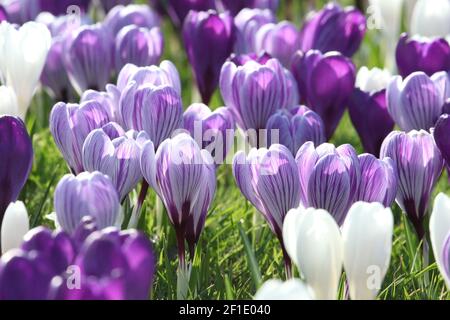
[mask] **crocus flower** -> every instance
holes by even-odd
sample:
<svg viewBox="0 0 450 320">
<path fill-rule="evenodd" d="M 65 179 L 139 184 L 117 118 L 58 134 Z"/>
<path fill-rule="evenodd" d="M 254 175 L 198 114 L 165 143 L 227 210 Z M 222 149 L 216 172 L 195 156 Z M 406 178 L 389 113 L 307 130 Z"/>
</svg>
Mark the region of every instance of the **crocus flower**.
<svg viewBox="0 0 450 320">
<path fill-rule="evenodd" d="M 387 88 L 387 107 L 390 114 L 393 119 L 403 131 L 418 130 L 422 129 L 428 130 L 433 126 L 441 114 L 446 97 L 450 97 L 449 89 L 450 83 L 446 72 L 440 72 L 435 74 L 429 78 L 424 72 L 415 72 L 403 80 L 400 76 L 394 77 L 391 81 Z"/>
<path fill-rule="evenodd" d="M 3 220 L 1 227 L 1 249 L 3 254 L 12 249 L 19 248 L 22 242 L 25 235 L 29 230 L 29 221 L 27 209 L 21 200 L 16 202 L 12 202 L 8 207 L 4 215 Z"/>
<path fill-rule="evenodd" d="M 336 52 L 329 52 L 325 54 L 315 50 L 305 53 L 298 51 L 294 56 L 292 62 L 292 69 L 294 77 L 297 81 L 299 93 L 303 103 L 304 103 L 320 115 L 325 124 L 326 138 L 330 139 L 343 115 L 347 100 L 352 94 L 355 82 L 355 68 L 350 59 Z"/>
<path fill-rule="evenodd" d="M 19 118 L 5 115 L 0 117 L 0 162 L 1 166 L 0 175 L 0 184 L 1 188 L 0 197 L 0 229 L 5 212 L 10 204 L 16 201 L 30 173 L 33 159 L 33 152 L 31 139 L 27 132 L 25 125 Z"/>
<path fill-rule="evenodd" d="M 232 15 L 236 15 L 245 8 L 250 8 L 269 9 L 275 13 L 277 11 L 279 4 L 279 0 L 220 0 L 220 2 L 225 9 L 230 11 Z"/>
<path fill-rule="evenodd" d="M 88 173 L 84 172 L 76 176 L 69 174 L 64 176 L 58 184 L 55 190 L 54 201 L 54 205 L 59 225 L 67 232 L 73 233 L 81 221 L 84 216 L 92 216 L 95 220 L 99 228 L 103 228 L 116 225 L 119 221 L 120 206 L 118 194 L 112 180 L 107 176 L 99 172 Z"/>
<path fill-rule="evenodd" d="M 221 68 L 223 64 L 232 52 L 234 43 L 234 29 L 233 18 L 227 12 L 220 14 L 214 11 L 203 12 L 191 11 L 186 18 L 183 25 L 183 39 L 189 61 L 193 69 L 197 85 L 201 95 L 203 103 L 208 104 L 219 82 Z"/>
<path fill-rule="evenodd" d="M 216 9 L 215 0 L 170 0 L 166 1 L 167 5 L 167 10 L 170 17 L 173 22 L 176 26 L 181 26 L 183 23 L 190 10 L 197 11 L 206 11 L 210 9 Z M 160 2 L 164 2 L 165 1 L 160 0 L 156 0 Z"/>
<path fill-rule="evenodd" d="M 121 29 L 126 26 L 130 25 L 134 25 L 150 29 L 154 27 L 160 27 L 160 19 L 157 13 L 152 10 L 148 5 L 130 4 L 132 5 L 125 6 L 119 5 L 110 10 L 104 21 L 105 27 L 110 33 L 112 36 L 116 36 Z"/>
<path fill-rule="evenodd" d="M 259 54 L 254 53 L 242 54 L 238 55 L 232 54 L 229 59 L 232 62 L 237 66 L 241 66 L 245 65 L 248 61 L 255 61 L 259 63 L 260 64 L 266 64 L 272 57 L 268 54 L 265 52 L 263 52 Z"/>
<path fill-rule="evenodd" d="M 292 57 L 296 51 L 300 49 L 300 35 L 298 29 L 293 23 L 286 21 L 282 21 L 277 24 L 271 23 L 262 26 L 257 32 L 255 38 L 255 52 L 265 51 L 273 57 L 278 59 L 286 68 L 290 68 Z"/>
<path fill-rule="evenodd" d="M 249 202 L 263 215 L 272 231 L 276 236 L 280 242 L 285 260 L 286 276 L 291 278 L 291 265 L 290 260 L 286 253 L 282 235 L 283 226 L 285 215 L 289 210 L 298 206 L 300 202 L 300 189 L 299 176 L 294 158 L 291 153 L 285 146 L 278 144 L 273 144 L 269 149 L 261 148 L 260 149 L 252 148 L 247 157 L 242 150 L 236 154 L 233 160 L 233 174 L 237 184 L 242 193 Z"/>
<path fill-rule="evenodd" d="M 450 116 L 447 112 L 446 114 L 441 115 L 441 116 L 436 123 L 433 132 L 434 139 L 446 163 L 447 168 L 450 168 L 450 134 L 449 136 L 450 130 Z"/>
<path fill-rule="evenodd" d="M 316 49 L 322 52 L 337 51 L 350 58 L 358 49 L 362 41 L 366 31 L 366 20 L 363 14 L 358 10 L 352 7 L 342 8 L 338 3 L 329 3 L 320 11 L 310 17 L 303 26 L 300 36 L 301 50 L 305 52 L 312 49 Z"/>
<path fill-rule="evenodd" d="M 228 108 L 222 107 L 212 111 L 205 104 L 195 103 L 190 106 L 183 114 L 183 126 L 196 141 L 198 145 L 210 152 L 214 159 L 217 165 L 224 163 L 226 157 L 233 144 L 235 126 L 233 117 Z"/>
<path fill-rule="evenodd" d="M 268 145 L 272 144 L 273 130 L 278 130 L 277 136 L 280 144 L 286 146 L 294 156 L 300 147 L 307 141 L 312 141 L 317 146 L 325 142 L 325 134 L 324 125 L 319 115 L 305 106 L 300 106 L 290 109 L 286 109 L 280 110 L 270 117 L 267 123 L 268 141 Z"/>
<path fill-rule="evenodd" d="M 300 192 L 301 204 L 305 207 L 321 208 L 327 210 L 335 219 L 340 226 L 343 223 L 348 210 L 356 198 L 357 193 L 361 178 L 361 171 L 360 162 L 355 150 L 352 146 L 347 144 L 337 147 L 328 143 L 323 144 L 317 147 L 311 142 L 307 142 L 297 151 L 296 160 L 300 181 Z"/>
<path fill-rule="evenodd" d="M 272 279 L 267 281 L 260 287 L 255 295 L 254 300 L 312 300 L 314 296 L 314 293 L 312 289 L 302 281 L 298 279 L 289 279 L 284 282 L 276 279 Z"/>
<path fill-rule="evenodd" d="M 0 5 L 0 22 L 5 21 L 9 20 L 8 19 L 8 15 L 6 11 L 6 10 L 3 5 Z"/>
<path fill-rule="evenodd" d="M 18 103 L 17 101 L 17 97 L 13 89 L 7 86 L 0 86 L 0 115 L 15 115 L 19 113 Z"/>
<path fill-rule="evenodd" d="M 133 137 L 133 132 L 129 132 L 127 136 L 121 136 L 112 140 L 103 129 L 96 129 L 89 134 L 84 142 L 82 155 L 84 169 L 91 172 L 98 171 L 110 177 L 119 195 L 121 203 L 125 198 L 136 186 L 142 178 L 142 174 L 140 168 L 140 155 L 143 144 L 148 141 L 148 136 L 145 132 L 135 133 L 136 137 Z"/>
<path fill-rule="evenodd" d="M 5 10 L 8 16 L 8 21 L 15 24 L 20 25 L 32 20 L 39 14 L 40 9 L 39 5 L 39 1 L 33 0 L 6 0 L 2 1 L 2 5 Z"/>
<path fill-rule="evenodd" d="M 95 129 L 100 128 L 109 122 L 109 114 L 102 104 L 93 100 L 89 100 L 80 105 L 74 104 L 66 104 L 62 102 L 56 104 L 53 108 L 50 117 L 50 130 L 56 144 L 72 171 L 77 174 L 83 172 L 82 155 L 82 149 L 84 141 L 90 132 Z"/>
<path fill-rule="evenodd" d="M 121 120 L 119 113 L 119 104 L 121 93 L 116 86 L 111 84 L 107 84 L 105 90 L 106 91 L 98 91 L 90 89 L 91 90 L 84 91 L 80 99 L 80 104 L 87 102 L 92 100 L 101 104 L 103 108 L 107 111 L 109 120 L 112 121 L 120 122 Z"/>
<path fill-rule="evenodd" d="M 253 9 L 245 8 L 236 15 L 234 19 L 234 23 L 236 27 L 236 37 L 234 47 L 234 52 L 237 54 L 242 54 L 258 52 L 256 50 L 255 42 L 256 34 L 261 27 L 266 24 L 271 23 L 275 23 L 275 17 L 272 11 L 267 9 Z"/>
<path fill-rule="evenodd" d="M 423 221 L 427 212 L 429 199 L 434 188 L 441 174 L 443 166 L 443 160 L 439 150 L 435 143 L 431 134 L 423 130 L 418 131 L 414 130 L 407 133 L 403 132 L 395 131 L 388 135 L 381 148 L 380 157 L 390 157 L 393 161 L 396 167 L 396 172 L 398 183 L 398 188 L 396 201 L 412 222 L 420 239 L 422 239 L 424 235 Z"/>
<path fill-rule="evenodd" d="M 406 77 L 416 71 L 421 71 L 430 76 L 439 71 L 446 71 L 450 70 L 450 44 L 443 38 L 410 37 L 405 32 L 401 37 L 397 45 L 396 52 L 396 59 L 399 73 L 402 77 Z"/>
<path fill-rule="evenodd" d="M 435 199 L 432 214 L 431 214 L 429 223 L 431 243 L 435 259 L 439 270 L 444 279 L 447 286 L 450 290 L 450 267 L 449 269 L 450 248 L 450 198 L 443 193 L 439 193 Z"/>
<path fill-rule="evenodd" d="M 108 82 L 110 76 L 112 65 L 111 56 L 112 41 L 108 32 L 104 26 L 96 25 L 90 26 L 83 26 L 72 33 L 71 37 L 66 45 L 66 53 L 64 62 L 72 84 L 79 94 L 88 89 L 103 90 Z"/>
<path fill-rule="evenodd" d="M 34 22 L 29 22 L 17 29 L 12 25 L 3 21 L 0 25 L 0 37 L 2 41 L 0 45 L 0 70 L 2 83 L 14 89 L 17 97 L 18 107 L 18 113 L 14 114 L 24 119 L 28 108 L 34 94 L 50 48 L 51 42 L 51 36 L 49 31 L 45 25 Z"/>
<path fill-rule="evenodd" d="M 377 68 L 369 69 L 363 66 L 358 72 L 356 79 L 356 87 L 348 100 L 349 112 L 352 123 L 359 135 L 363 146 L 366 152 L 373 154 L 378 156 L 381 145 L 384 139 L 393 129 L 395 124 L 390 115 L 387 109 L 386 96 L 386 87 L 390 81 L 391 75 L 387 70 L 382 70 Z"/>
<path fill-rule="evenodd" d="M 105 12 L 109 12 L 112 8 L 118 5 L 124 5 L 124 6 L 128 5 L 132 3 L 132 0 L 101 0 L 100 2 Z"/>
<path fill-rule="evenodd" d="M 414 8 L 411 20 L 411 34 L 429 37 L 447 37 L 450 33 L 450 26 L 448 22 L 450 19 L 450 3 L 446 0 L 418 0 Z"/>
<path fill-rule="evenodd" d="M 88 11 L 90 0 L 57 0 L 59 1 L 39 0 L 39 8 L 41 12 L 49 12 L 56 16 L 61 15 L 67 14 L 71 14 L 70 7 L 72 6 L 76 6 L 78 10 L 82 11 L 79 13 L 85 13 Z"/>
<path fill-rule="evenodd" d="M 163 36 L 159 28 L 157 27 L 150 29 L 138 27 L 134 25 L 130 25 L 121 29 L 115 40 L 115 67 L 117 71 L 120 71 L 125 64 L 131 63 L 137 66 L 145 66 L 157 64 L 162 54 L 164 42 L 163 41 Z"/>
</svg>

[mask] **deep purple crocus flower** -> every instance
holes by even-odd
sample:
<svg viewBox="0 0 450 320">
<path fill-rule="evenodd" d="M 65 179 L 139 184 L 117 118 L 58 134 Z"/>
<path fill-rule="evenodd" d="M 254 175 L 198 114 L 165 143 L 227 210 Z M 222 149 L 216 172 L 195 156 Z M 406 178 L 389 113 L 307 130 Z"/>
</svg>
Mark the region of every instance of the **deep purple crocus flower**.
<svg viewBox="0 0 450 320">
<path fill-rule="evenodd" d="M 279 4 L 279 0 L 220 0 L 221 4 L 225 9 L 230 11 L 232 15 L 236 16 L 240 11 L 246 8 L 271 9 L 270 10 L 275 13 L 277 11 Z"/>
<path fill-rule="evenodd" d="M 167 0 L 167 11 L 173 23 L 177 26 L 181 26 L 183 23 L 185 18 L 188 14 L 190 10 L 197 11 L 203 11 L 212 10 L 216 9 L 215 0 Z M 160 2 L 165 2 L 162 0 L 156 0 Z"/>
<path fill-rule="evenodd" d="M 31 171 L 33 159 L 33 152 L 32 143 L 27 131 L 26 127 L 22 120 L 17 117 L 2 115 L 0 118 L 0 204 L 0 228 L 2 223 L 5 212 L 10 203 L 16 201 Z"/>
<path fill-rule="evenodd" d="M 293 74 L 297 82 L 299 92 L 302 102 L 320 115 L 325 124 L 326 138 L 330 139 L 344 113 L 347 102 L 353 91 L 356 75 L 355 67 L 350 59 L 336 52 L 329 52 L 325 54 L 315 50 L 311 50 L 306 53 L 299 51 L 293 56 L 292 67 Z"/>
<path fill-rule="evenodd" d="M 366 20 L 364 15 L 358 10 L 352 7 L 342 8 L 338 3 L 329 3 L 320 11 L 314 14 L 304 25 L 301 31 L 300 39 L 301 45 L 301 50 L 305 52 L 312 49 L 318 50 L 322 52 L 337 51 L 348 57 L 353 56 L 361 44 L 366 31 Z"/>
<path fill-rule="evenodd" d="M 125 6 L 119 5 L 110 10 L 104 21 L 105 27 L 110 33 L 114 38 L 122 28 L 126 26 L 133 25 L 140 27 L 151 29 L 151 28 L 160 26 L 160 19 L 157 13 L 152 10 L 148 5 L 130 4 L 132 5 Z"/>
<path fill-rule="evenodd" d="M 450 114 L 446 113 L 441 115 L 435 125 L 433 132 L 434 139 L 446 163 L 447 169 L 450 170 Z"/>
<path fill-rule="evenodd" d="M 450 46 L 446 39 L 440 38 L 421 38 L 409 37 L 405 32 L 401 37 L 397 45 L 396 52 L 396 59 L 399 73 L 402 77 L 406 77 L 412 73 L 420 70 L 430 76 L 439 71 L 450 71 Z"/>
<path fill-rule="evenodd" d="M 208 104 L 219 82 L 221 68 L 223 64 L 232 52 L 234 43 L 234 29 L 233 18 L 227 12 L 220 14 L 214 11 L 201 12 L 191 11 L 186 18 L 183 25 L 183 39 L 189 61 L 193 69 L 196 81 L 203 103 Z"/>
<path fill-rule="evenodd" d="M 130 0 L 100 0 L 101 4 L 105 12 L 109 12 L 112 8 L 118 5 L 122 5 L 125 6 L 130 4 L 134 1 Z"/>
<path fill-rule="evenodd" d="M 398 186 L 396 201 L 412 222 L 420 239 L 422 239 L 425 233 L 423 223 L 427 213 L 430 196 L 441 174 L 444 162 L 441 154 L 431 134 L 423 130 L 418 131 L 414 130 L 407 133 L 396 131 L 390 133 L 383 143 L 380 153 L 381 157 L 390 157 L 393 161 L 396 167 Z"/>
<path fill-rule="evenodd" d="M 5 21 L 9 20 L 8 19 L 8 15 L 6 11 L 6 10 L 3 5 L 0 5 L 0 22 Z"/>
<path fill-rule="evenodd" d="M 325 142 L 325 131 L 323 122 L 319 115 L 305 106 L 301 106 L 290 109 L 286 109 L 280 110 L 270 117 L 267 123 L 268 140 L 268 144 L 277 143 L 284 145 L 295 155 L 300 147 L 307 141 L 312 141 L 316 147 L 317 146 Z M 278 130 L 277 135 L 279 142 L 272 141 L 272 130 Z"/>
</svg>

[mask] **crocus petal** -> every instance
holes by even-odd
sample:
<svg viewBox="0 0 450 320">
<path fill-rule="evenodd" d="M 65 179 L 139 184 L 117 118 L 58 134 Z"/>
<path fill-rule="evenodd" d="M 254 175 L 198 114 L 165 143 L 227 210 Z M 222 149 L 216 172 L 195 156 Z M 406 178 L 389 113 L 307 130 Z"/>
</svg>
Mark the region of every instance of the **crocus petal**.
<svg viewBox="0 0 450 320">
<path fill-rule="evenodd" d="M 311 288 L 299 279 L 290 279 L 284 282 L 276 279 L 272 279 L 265 282 L 259 289 L 255 295 L 254 300 L 313 300 L 314 294 Z"/>
<path fill-rule="evenodd" d="M 419 0 L 415 5 L 411 20 L 411 31 L 413 35 L 419 35 L 429 37 L 444 37 L 450 34 L 450 26 L 447 24 L 450 17 L 450 3 L 445 0 Z"/>
<path fill-rule="evenodd" d="M 27 211 L 25 206 L 22 202 L 18 201 L 10 204 L 7 209 L 4 216 L 3 221 L 1 228 L 1 244 L 2 254 L 12 249 L 19 248 L 22 242 L 24 236 L 29 230 L 29 220 Z"/>
</svg>

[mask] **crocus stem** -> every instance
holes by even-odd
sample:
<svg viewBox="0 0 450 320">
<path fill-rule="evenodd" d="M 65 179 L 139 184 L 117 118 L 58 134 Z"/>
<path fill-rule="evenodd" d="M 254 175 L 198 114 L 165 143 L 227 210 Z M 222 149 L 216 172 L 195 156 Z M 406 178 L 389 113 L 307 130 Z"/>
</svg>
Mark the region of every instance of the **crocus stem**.
<svg viewBox="0 0 450 320">
<path fill-rule="evenodd" d="M 144 201 L 149 187 L 147 181 L 143 180 L 140 192 L 138 196 L 137 202 L 133 210 L 131 218 L 128 226 L 131 228 L 135 228 L 138 224 L 142 207 Z"/>
<path fill-rule="evenodd" d="M 426 269 L 429 265 L 429 247 L 428 242 L 426 237 L 423 237 L 422 247 L 423 253 L 423 269 Z M 427 270 L 424 275 L 424 282 L 425 286 L 428 286 L 430 282 L 429 279 L 429 273 Z"/>
<path fill-rule="evenodd" d="M 283 254 L 284 262 L 285 269 L 286 279 L 290 279 L 293 277 L 292 272 L 292 263 L 290 258 L 285 248 L 284 244 L 282 240 L 280 240 L 281 245 Z"/>
<path fill-rule="evenodd" d="M 156 217 L 157 229 L 160 230 L 162 226 L 163 214 L 164 207 L 162 201 L 159 197 L 160 196 L 156 195 L 155 205 Z"/>
<path fill-rule="evenodd" d="M 179 226 L 176 231 L 177 245 L 178 252 L 179 264 L 177 272 L 177 299 L 182 300 L 186 299 L 189 288 L 190 272 L 190 267 L 186 266 L 185 255 L 185 240 L 184 235 L 185 233 L 184 226 Z"/>
<path fill-rule="evenodd" d="M 176 232 L 177 244 L 178 256 L 179 260 L 179 264 L 180 268 L 185 268 L 186 263 L 185 262 L 185 245 L 184 230 L 185 229 L 180 227 Z"/>
</svg>

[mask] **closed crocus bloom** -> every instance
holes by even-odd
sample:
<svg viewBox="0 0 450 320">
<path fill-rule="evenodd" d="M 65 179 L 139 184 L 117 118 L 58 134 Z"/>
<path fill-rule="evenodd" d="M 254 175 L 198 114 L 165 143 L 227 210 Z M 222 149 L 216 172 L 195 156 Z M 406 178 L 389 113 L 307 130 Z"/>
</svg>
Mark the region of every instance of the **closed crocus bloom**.
<svg viewBox="0 0 450 320">
<path fill-rule="evenodd" d="M 114 185 L 109 177 L 99 172 L 88 173 L 84 172 L 76 176 L 69 174 L 64 176 L 58 184 L 55 190 L 54 205 L 58 221 L 62 228 L 69 233 L 73 233 L 81 221 L 84 216 L 93 216 L 99 228 L 117 225 L 119 216 L 120 206 L 118 194 Z"/>
<path fill-rule="evenodd" d="M 284 282 L 276 279 L 272 279 L 267 281 L 260 287 L 255 295 L 254 300 L 314 300 L 314 293 L 312 289 L 305 283 L 298 279 L 290 279 Z"/>
<path fill-rule="evenodd" d="M 89 100 L 80 105 L 76 104 L 66 104 L 61 102 L 56 104 L 53 108 L 50 117 L 50 130 L 57 146 L 73 173 L 77 174 L 83 172 L 82 153 L 83 143 L 90 132 L 95 129 L 100 128 L 109 122 L 109 113 L 101 104 L 93 100 Z"/>
<path fill-rule="evenodd" d="M 217 165 L 224 163 L 228 152 L 231 148 L 233 144 L 235 126 L 233 117 L 229 109 L 225 107 L 222 107 L 212 111 L 206 105 L 198 103 L 194 103 L 183 113 L 183 126 L 191 135 L 201 147 L 208 150 L 213 157 L 216 164 Z"/>
<path fill-rule="evenodd" d="M 350 58 L 358 49 L 362 41 L 366 31 L 366 20 L 363 14 L 358 10 L 352 7 L 343 8 L 339 5 L 335 3 L 329 3 L 320 11 L 314 14 L 307 20 L 302 29 L 300 34 L 301 50 L 305 52 L 311 49 L 316 49 L 322 52 L 337 51 Z"/>
<path fill-rule="evenodd" d="M 263 52 L 259 54 L 254 53 L 242 54 L 238 55 L 232 54 L 230 57 L 230 61 L 234 63 L 237 66 L 241 66 L 245 65 L 248 61 L 255 61 L 259 63 L 260 64 L 266 64 L 272 57 L 268 54 L 265 52 Z"/>
<path fill-rule="evenodd" d="M 350 144 L 342 145 L 336 148 L 334 145 L 325 143 L 315 148 L 313 142 L 306 142 L 298 151 L 295 160 L 297 164 L 300 180 L 300 190 L 301 204 L 305 207 L 321 208 L 326 210 L 334 217 L 338 224 L 342 224 L 349 208 L 356 198 L 356 194 L 360 181 L 361 171 L 360 162 L 355 150 Z"/>
<path fill-rule="evenodd" d="M 245 8 L 239 12 L 234 19 L 234 23 L 236 27 L 236 38 L 234 46 L 234 53 L 241 54 L 257 52 L 256 50 L 255 43 L 256 34 L 261 27 L 266 24 L 271 23 L 275 23 L 275 17 L 272 11 L 267 9 L 253 9 Z"/>
<path fill-rule="evenodd" d="M 446 71 L 450 70 L 450 44 L 443 38 L 410 37 L 406 34 L 402 34 L 396 49 L 396 59 L 399 73 L 402 77 L 406 77 L 416 71 L 421 71 L 430 76 L 439 71 Z"/>
<path fill-rule="evenodd" d="M 157 64 L 162 54 L 164 41 L 163 40 L 163 36 L 159 28 L 155 27 L 151 29 L 143 28 L 131 25 L 121 29 L 115 40 L 115 67 L 117 71 L 120 71 L 125 64 L 131 63 L 137 66 L 145 66 Z"/>
<path fill-rule="evenodd" d="M 376 68 L 370 69 L 363 67 L 358 72 L 356 79 L 356 87 L 353 92 L 348 101 L 350 117 L 353 124 L 358 133 L 365 151 L 374 155 L 378 156 L 381 145 L 384 139 L 392 130 L 395 124 L 390 115 L 387 109 L 386 96 L 386 88 L 391 78 L 389 71 Z"/>
<path fill-rule="evenodd" d="M 170 16 L 173 22 L 177 26 L 181 26 L 183 23 L 190 10 L 197 11 L 205 11 L 216 8 L 214 0 L 167 0 L 167 9 Z M 161 2 L 161 0 L 156 0 Z"/>
<path fill-rule="evenodd" d="M 443 90 L 450 85 L 447 74 L 444 72 L 437 73 L 431 77 L 422 72 L 415 72 L 403 80 L 400 76 L 394 77 L 391 81 L 387 88 L 387 107 L 390 114 L 393 119 L 403 131 L 418 130 L 422 129 L 428 130 L 433 126 L 441 114 L 445 99 L 448 94 Z"/>
<path fill-rule="evenodd" d="M 434 139 L 445 161 L 448 169 L 450 166 L 450 134 L 449 136 L 450 130 L 450 115 L 446 113 L 446 114 L 441 115 L 435 125 L 433 133 Z"/>
<path fill-rule="evenodd" d="M 15 93 L 13 89 L 7 86 L 0 86 L 0 115 L 17 115 L 19 114 L 19 110 L 17 98 Z"/>
<path fill-rule="evenodd" d="M 71 37 L 66 45 L 65 65 L 72 84 L 80 95 L 87 89 L 102 90 L 104 89 L 109 80 L 112 66 L 111 55 L 112 41 L 108 32 L 103 25 L 92 25 L 90 26 L 83 26 L 72 33 Z"/>
<path fill-rule="evenodd" d="M 325 134 L 324 125 L 319 115 L 305 106 L 301 106 L 290 109 L 286 109 L 280 110 L 270 117 L 267 123 L 268 141 L 268 145 L 273 143 L 272 139 L 274 134 L 273 130 L 279 130 L 275 135 L 278 139 L 279 143 L 287 147 L 294 156 L 300 147 L 307 141 L 312 141 L 317 146 L 325 142 Z"/>
<path fill-rule="evenodd" d="M 29 106 L 36 89 L 51 44 L 51 36 L 49 30 L 45 25 L 34 22 L 28 22 L 17 29 L 12 25 L 6 22 L 2 22 L 0 26 L 0 37 L 3 41 L 0 45 L 0 71 L 2 75 L 2 80 L 4 84 L 14 89 L 17 97 L 18 107 L 18 116 L 24 119 Z"/>
<path fill-rule="evenodd" d="M 390 157 L 393 161 L 396 167 L 398 186 L 396 201 L 412 222 L 420 239 L 422 239 L 424 235 L 423 221 L 427 212 L 429 199 L 434 188 L 441 174 L 443 166 L 443 160 L 440 152 L 431 134 L 423 130 L 417 131 L 414 130 L 407 133 L 395 131 L 388 135 L 383 143 L 380 154 L 381 157 Z"/>
<path fill-rule="evenodd" d="M 249 8 L 270 9 L 274 14 L 277 10 L 279 5 L 279 0 L 220 0 L 221 4 L 225 9 L 230 11 L 233 15 L 237 15 L 239 12 L 245 8 Z"/>
<path fill-rule="evenodd" d="M 431 243 L 434 255 L 438 268 L 444 279 L 448 288 L 450 289 L 450 270 L 449 266 L 450 250 L 450 236 L 449 238 L 450 230 L 450 198 L 443 193 L 439 193 L 436 197 L 434 201 L 433 211 L 432 212 L 429 223 Z"/>
<path fill-rule="evenodd" d="M 20 200 L 9 205 L 5 213 L 1 227 L 1 246 L 2 254 L 12 249 L 19 248 L 22 242 L 25 235 L 29 230 L 29 220 L 27 210 L 25 206 Z"/>
<path fill-rule="evenodd" d="M 0 197 L 0 227 L 6 210 L 10 203 L 16 201 L 22 188 L 23 188 L 31 170 L 33 158 L 32 142 L 28 134 L 24 123 L 18 118 L 10 116 L 0 116 L 0 162 L 1 166 L 0 175 L 0 184 L 1 188 Z"/>
<path fill-rule="evenodd" d="M 448 22 L 450 18 L 450 2 L 447 0 L 419 0 L 415 5 L 412 16 L 410 29 L 412 34 L 428 37 L 445 37 L 450 34 L 450 26 Z"/>
<path fill-rule="evenodd" d="M 257 31 L 255 42 L 255 52 L 265 51 L 273 57 L 278 59 L 286 68 L 290 68 L 292 57 L 296 51 L 300 49 L 299 32 L 297 28 L 293 23 L 287 21 L 283 21 L 277 24 L 270 23 L 263 26 Z"/>
<path fill-rule="evenodd" d="M 116 36 L 123 27 L 130 25 L 134 25 L 150 29 L 154 27 L 159 27 L 160 23 L 160 19 L 157 13 L 152 10 L 148 5 L 130 4 L 132 5 L 125 6 L 119 5 L 110 10 L 104 21 L 105 27 L 111 34 L 112 36 Z"/>
<path fill-rule="evenodd" d="M 351 96 L 354 87 L 356 74 L 355 68 L 350 59 L 336 52 L 329 52 L 325 54 L 315 50 L 304 53 L 299 51 L 294 55 L 292 63 L 292 71 L 298 85 L 298 90 L 302 101 L 320 115 L 325 124 L 326 138 L 330 139 L 334 132 L 344 112 L 348 98 Z"/>
<path fill-rule="evenodd" d="M 346 273 L 348 284 L 350 297 L 354 300 L 374 300 L 381 287 L 385 275 L 389 266 L 392 247 L 393 226 L 394 222 L 393 216 L 390 208 L 385 208 L 382 204 L 378 203 L 356 202 L 350 209 L 342 228 L 342 236 L 344 252 L 344 268 Z"/>
<path fill-rule="evenodd" d="M 6 11 L 8 17 L 8 21 L 15 24 L 20 25 L 32 20 L 38 15 L 40 9 L 39 6 L 39 1 L 31 0 L 6 0 L 2 1 L 2 5 Z"/>
<path fill-rule="evenodd" d="M 101 104 L 103 108 L 107 111 L 109 120 L 114 121 L 120 122 L 121 120 L 119 114 L 119 104 L 121 93 L 116 86 L 111 84 L 106 84 L 106 91 L 102 91 L 90 90 L 84 91 L 80 99 L 80 104 L 87 102 L 92 100 Z"/>
<path fill-rule="evenodd" d="M 144 143 L 148 141 L 148 135 L 144 132 L 136 133 L 136 139 L 132 136 L 132 132 L 129 133 L 130 136 L 123 136 L 112 139 L 101 129 L 96 129 L 89 134 L 86 139 L 83 146 L 83 166 L 85 170 L 91 172 L 98 171 L 109 176 L 117 190 L 121 203 L 125 198 L 136 186 L 142 178 L 142 174 L 140 168 L 140 159 L 141 149 Z"/>
<path fill-rule="evenodd" d="M 220 14 L 214 11 L 203 12 L 191 11 L 186 18 L 183 25 L 183 39 L 189 61 L 194 71 L 196 82 L 202 98 L 203 103 L 208 104 L 219 82 L 221 68 L 223 64 L 232 52 L 234 43 L 234 26 L 232 16 L 227 12 Z"/>
<path fill-rule="evenodd" d="M 326 210 L 310 208 L 306 209 L 300 208 L 291 210 L 287 213 L 283 230 L 283 237 L 287 251 L 295 264 L 296 264 L 307 283 L 313 290 L 316 299 L 323 300 L 333 300 L 337 298 L 337 291 L 342 271 L 343 255 L 343 247 L 342 240 L 339 228 L 332 216 Z"/>
</svg>

